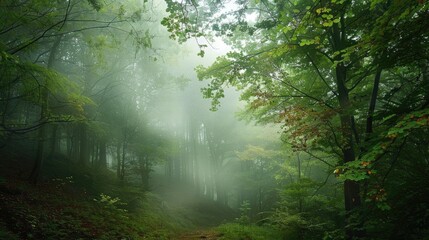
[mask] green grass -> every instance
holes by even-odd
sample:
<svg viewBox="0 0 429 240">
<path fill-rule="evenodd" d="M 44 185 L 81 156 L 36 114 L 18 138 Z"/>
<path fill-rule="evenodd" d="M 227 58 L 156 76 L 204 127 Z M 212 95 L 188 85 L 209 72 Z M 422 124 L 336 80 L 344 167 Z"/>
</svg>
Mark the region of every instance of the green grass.
<svg viewBox="0 0 429 240">
<path fill-rule="evenodd" d="M 245 225 L 240 224 L 236 223 L 229 223 L 218 226 L 215 230 L 219 232 L 223 236 L 219 239 L 228 240 L 272 240 L 278 240 L 282 239 L 282 233 L 278 230 L 267 226 Z"/>
</svg>

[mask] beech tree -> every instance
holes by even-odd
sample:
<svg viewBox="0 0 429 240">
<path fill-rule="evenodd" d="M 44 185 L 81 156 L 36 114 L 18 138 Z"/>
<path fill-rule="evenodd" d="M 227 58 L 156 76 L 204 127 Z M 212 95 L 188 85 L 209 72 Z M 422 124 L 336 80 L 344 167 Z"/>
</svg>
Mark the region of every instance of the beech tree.
<svg viewBox="0 0 429 240">
<path fill-rule="evenodd" d="M 341 1 L 335 0 L 323 1 L 233 1 L 226 3 L 221 1 L 185 2 L 167 1 L 169 15 L 162 23 L 171 31 L 171 37 L 180 41 L 205 35 L 223 36 L 234 50 L 220 58 L 210 67 L 197 69 L 201 80 L 209 80 L 210 84 L 202 90 L 205 97 L 213 99 L 213 109 L 218 107 L 220 98 L 224 96 L 224 87 L 233 86 L 243 91 L 242 98 L 248 102 L 247 108 L 258 122 L 279 122 L 284 124 L 286 139 L 299 151 L 314 152 L 319 150 L 337 155 L 336 169 L 332 169 L 344 182 L 344 200 L 347 219 L 347 238 L 363 237 L 362 225 L 364 220 L 354 216 L 363 204 L 362 198 L 369 191 L 367 181 L 373 178 L 376 171 L 375 162 L 384 157 L 389 149 L 397 148 L 398 137 L 402 139 L 414 129 L 427 128 L 428 105 L 426 100 L 427 94 L 427 77 L 428 39 L 428 4 L 424 1 Z M 412 105 L 405 106 L 386 97 L 390 95 L 398 96 L 398 91 L 404 94 L 415 92 Z M 414 76 L 415 83 L 405 83 L 404 79 L 412 80 Z M 394 110 L 387 115 L 386 108 Z M 399 105 L 405 107 L 399 112 Z M 203 51 L 205 45 L 200 45 Z M 400 87 L 394 85 L 400 82 Z"/>
</svg>

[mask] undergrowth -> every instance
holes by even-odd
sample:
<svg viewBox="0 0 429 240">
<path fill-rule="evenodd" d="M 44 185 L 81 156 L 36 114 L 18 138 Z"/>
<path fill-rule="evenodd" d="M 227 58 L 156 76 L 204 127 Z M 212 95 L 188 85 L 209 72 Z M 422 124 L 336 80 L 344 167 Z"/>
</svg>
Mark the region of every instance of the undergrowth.
<svg viewBox="0 0 429 240">
<path fill-rule="evenodd" d="M 167 212 L 162 210 L 161 201 L 156 195 L 145 192 L 138 187 L 116 181 L 114 174 L 107 171 L 92 175 L 86 179 L 73 171 L 60 169 L 55 176 L 45 177 L 44 181 L 35 186 L 19 180 L 2 178 L 0 184 L 0 239 L 53 239 L 74 239 L 157 239 L 170 239 L 171 235 L 180 230 L 181 226 L 171 221 L 172 217 Z M 67 178 L 64 174 L 70 174 Z"/>
<path fill-rule="evenodd" d="M 228 223 L 219 226 L 215 229 L 222 235 L 219 239 L 226 240 L 263 240 L 274 239 L 278 240 L 283 239 L 282 234 L 280 231 L 268 226 L 259 226 L 247 224 L 233 223 Z"/>
<path fill-rule="evenodd" d="M 191 197 L 191 201 L 184 204 L 178 200 L 175 194 L 188 196 L 184 193 L 173 192 L 171 198 L 162 198 L 159 193 L 145 192 L 140 186 L 118 181 L 114 173 L 106 169 L 102 170 L 79 166 L 63 161 L 48 161 L 44 167 L 43 178 L 36 186 L 10 174 L 6 176 L 0 176 L 0 239 L 14 240 L 19 239 L 69 240 L 86 239 L 108 240 L 125 239 L 151 239 L 155 240 L 176 239 L 181 233 L 214 226 L 218 224 L 223 219 L 231 218 L 236 214 L 231 210 L 214 203 L 203 198 Z M 263 228 L 230 224 L 221 226 L 219 230 L 225 231 L 225 239 L 277 239 Z M 252 238 L 240 238 L 236 236 L 252 236 Z M 169 203 L 166 199 L 173 199 Z"/>
</svg>

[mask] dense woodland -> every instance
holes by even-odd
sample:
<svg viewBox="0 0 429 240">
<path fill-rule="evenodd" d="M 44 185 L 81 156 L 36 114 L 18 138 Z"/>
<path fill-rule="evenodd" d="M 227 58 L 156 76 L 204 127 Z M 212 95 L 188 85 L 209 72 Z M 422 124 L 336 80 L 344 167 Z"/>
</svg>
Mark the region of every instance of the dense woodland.
<svg viewBox="0 0 429 240">
<path fill-rule="evenodd" d="M 181 0 L 1 0 L 0 6 L 0 239 L 296 239 L 429 239 L 429 3 L 424 0 Z"/>
</svg>

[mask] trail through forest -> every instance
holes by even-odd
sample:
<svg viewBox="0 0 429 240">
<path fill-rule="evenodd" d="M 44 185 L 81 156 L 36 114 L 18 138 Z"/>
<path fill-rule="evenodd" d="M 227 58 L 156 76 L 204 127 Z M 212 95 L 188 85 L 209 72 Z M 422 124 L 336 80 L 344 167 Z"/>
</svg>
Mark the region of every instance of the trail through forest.
<svg viewBox="0 0 429 240">
<path fill-rule="evenodd" d="M 201 231 L 190 232 L 192 233 L 187 233 L 178 237 L 177 240 L 194 240 L 203 239 L 212 240 L 216 240 L 223 236 L 223 234 L 215 232 L 209 230 L 205 231 L 203 230 L 199 230 Z"/>
<path fill-rule="evenodd" d="M 114 240 L 121 239 L 151 240 L 190 239 L 248 240 L 307 239 L 343 240 L 394 239 L 429 240 L 429 0 L 227 0 L 54 0 L 0 0 L 0 239 L 17 240 L 59 239 L 63 240 L 92 239 Z"/>
</svg>

